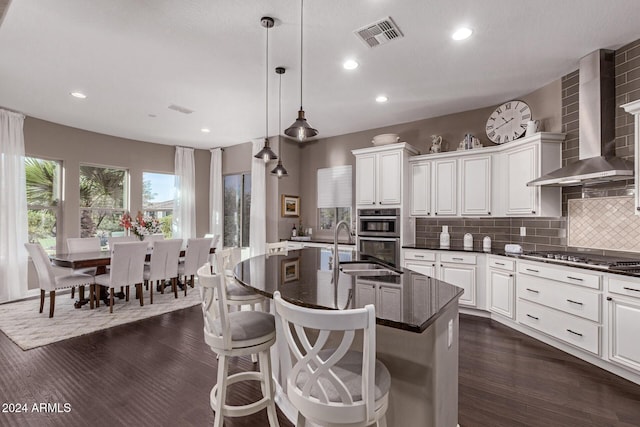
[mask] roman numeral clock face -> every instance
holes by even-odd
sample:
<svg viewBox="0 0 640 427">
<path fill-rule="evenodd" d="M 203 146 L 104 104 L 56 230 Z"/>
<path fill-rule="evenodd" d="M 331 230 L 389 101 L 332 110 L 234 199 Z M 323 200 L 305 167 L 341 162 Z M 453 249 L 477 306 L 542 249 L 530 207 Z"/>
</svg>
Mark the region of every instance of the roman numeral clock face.
<svg viewBox="0 0 640 427">
<path fill-rule="evenodd" d="M 514 100 L 505 103 L 496 108 L 487 120 L 486 127 L 486 133 L 489 139 L 495 143 L 500 144 L 515 140 L 523 135 L 526 130 L 527 122 L 532 118 L 530 107 L 523 101 Z"/>
</svg>

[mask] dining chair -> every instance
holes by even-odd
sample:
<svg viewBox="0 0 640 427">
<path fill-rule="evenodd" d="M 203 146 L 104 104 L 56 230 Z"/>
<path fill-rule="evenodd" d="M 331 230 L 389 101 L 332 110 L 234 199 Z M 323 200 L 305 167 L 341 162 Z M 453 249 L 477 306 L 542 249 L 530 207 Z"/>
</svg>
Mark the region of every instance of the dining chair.
<svg viewBox="0 0 640 427">
<path fill-rule="evenodd" d="M 202 301 L 202 309 L 204 321 L 204 340 L 218 356 L 217 381 L 210 393 L 210 405 L 215 413 L 214 426 L 219 427 L 223 426 L 224 416 L 233 417 L 245 416 L 266 409 L 270 426 L 279 426 L 274 400 L 275 390 L 273 381 L 270 349 L 276 341 L 275 319 L 272 314 L 256 311 L 248 311 L 228 312 L 227 296 L 225 274 L 211 272 L 211 266 L 207 263 L 197 270 Z M 263 397 L 255 402 L 243 405 L 230 405 L 226 404 L 227 386 L 239 381 L 260 381 Z M 258 354 L 259 364 L 259 371 L 241 372 L 229 376 L 229 357 L 244 356 Z"/>
<path fill-rule="evenodd" d="M 298 411 L 296 427 L 305 426 L 307 421 L 324 426 L 332 425 L 365 426 L 369 425 L 386 426 L 386 417 L 391 379 L 388 369 L 376 357 L 376 325 L 374 305 L 370 304 L 363 308 L 342 310 L 324 310 L 303 307 L 288 303 L 277 290 L 274 294 L 275 309 L 282 326 L 283 334 L 293 359 L 291 367 L 286 374 L 286 392 L 290 401 Z M 328 344 L 336 335 L 340 340 L 336 349 Z M 353 339 L 359 337 L 362 330 L 362 341 Z"/>
<path fill-rule="evenodd" d="M 137 237 L 133 235 L 128 235 L 130 236 L 112 236 L 108 238 L 108 243 L 109 249 L 112 249 L 114 244 L 118 243 L 129 242 L 136 242 L 140 240 Z"/>
<path fill-rule="evenodd" d="M 194 288 L 194 280 L 198 268 L 208 262 L 212 239 L 210 238 L 192 238 L 187 240 L 184 261 L 181 261 L 178 266 L 178 272 L 180 277 L 184 277 L 184 295 L 187 296 L 187 288 L 189 285 Z"/>
<path fill-rule="evenodd" d="M 165 240 L 165 238 L 164 234 L 160 233 L 157 234 L 145 235 L 143 239 L 143 241 L 149 242 L 153 242 Z"/>
<path fill-rule="evenodd" d="M 267 243 L 266 246 L 266 253 L 268 256 L 271 255 L 287 255 L 288 251 L 287 241 L 280 241 L 282 242 L 271 243 Z"/>
<path fill-rule="evenodd" d="M 92 285 L 94 278 L 90 275 L 72 272 L 70 275 L 64 269 L 62 274 L 57 274 L 51 263 L 47 254 L 42 246 L 38 243 L 25 243 L 25 246 L 34 264 L 38 279 L 38 284 L 40 288 L 40 306 L 39 313 L 43 312 L 45 293 L 49 291 L 50 306 L 49 309 L 49 319 L 54 316 L 56 289 L 73 288 L 77 286 Z"/>
<path fill-rule="evenodd" d="M 150 303 L 153 304 L 153 294 L 154 282 L 164 281 L 170 278 L 172 285 L 172 289 L 176 298 L 178 297 L 177 290 L 178 266 L 179 259 L 182 243 L 182 239 L 171 239 L 167 240 L 159 240 L 153 242 L 152 250 L 149 264 L 144 264 L 144 280 L 145 286 L 151 282 L 149 287 L 150 291 Z M 139 297 L 142 299 L 144 295 L 140 294 Z"/>
<path fill-rule="evenodd" d="M 66 242 L 67 244 L 67 252 L 71 254 L 89 252 L 101 252 L 100 239 L 101 238 L 96 237 L 92 238 L 67 238 Z M 95 276 L 97 271 L 97 267 L 89 267 L 74 270 L 74 272 Z M 83 286 L 79 288 L 79 298 L 84 300 L 84 288 Z M 71 288 L 71 298 L 75 298 L 75 288 Z"/>
<path fill-rule="evenodd" d="M 218 234 L 206 234 L 205 233 L 204 238 L 210 238 L 212 239 L 211 248 L 217 248 L 220 239 L 220 235 Z M 216 262 L 215 253 L 210 253 L 209 255 L 208 262 L 213 266 L 214 266 Z"/>
<path fill-rule="evenodd" d="M 105 286 L 110 289 L 110 313 L 113 313 L 114 295 L 116 287 L 126 287 L 126 301 L 129 301 L 129 288 L 131 284 L 135 284 L 138 295 L 142 296 L 142 284 L 144 280 L 144 262 L 147 254 L 148 242 L 124 242 L 122 243 L 114 243 L 111 252 L 110 269 L 108 273 L 95 276 L 95 285 Z M 93 289 L 90 296 L 92 301 L 97 293 L 97 289 Z M 140 298 L 140 305 L 143 305 L 143 298 Z"/>
</svg>

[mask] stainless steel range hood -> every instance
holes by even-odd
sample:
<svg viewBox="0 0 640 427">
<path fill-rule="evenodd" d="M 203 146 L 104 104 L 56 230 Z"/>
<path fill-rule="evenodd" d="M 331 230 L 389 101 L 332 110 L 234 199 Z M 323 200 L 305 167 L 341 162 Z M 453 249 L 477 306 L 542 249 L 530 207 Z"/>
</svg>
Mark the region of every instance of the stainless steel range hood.
<svg viewBox="0 0 640 427">
<path fill-rule="evenodd" d="M 614 50 L 598 50 L 580 59 L 579 81 L 579 160 L 571 163 L 564 167 L 551 172 L 526 184 L 530 186 L 571 186 L 629 179 L 633 178 L 634 172 L 633 163 L 624 159 L 615 157 L 615 75 Z"/>
</svg>

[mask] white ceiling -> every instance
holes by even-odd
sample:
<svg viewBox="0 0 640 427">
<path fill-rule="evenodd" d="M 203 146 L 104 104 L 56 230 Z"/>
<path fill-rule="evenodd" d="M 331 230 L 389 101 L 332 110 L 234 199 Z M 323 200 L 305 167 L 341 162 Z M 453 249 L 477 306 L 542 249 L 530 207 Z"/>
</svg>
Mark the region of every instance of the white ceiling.
<svg viewBox="0 0 640 427">
<path fill-rule="evenodd" d="M 23 112 L 30 116 L 96 132 L 157 143 L 207 148 L 241 143 L 265 136 L 265 31 L 259 19 L 266 15 L 276 19 L 276 26 L 269 31 L 269 136 L 278 134 L 278 78 L 273 69 L 278 65 L 288 68 L 282 79 L 282 130 L 294 122 L 299 104 L 299 70 L 300 1 L 296 0 L 55 0 L 13 0 L 0 27 L 0 106 Z M 640 0 L 307 0 L 304 5 L 304 105 L 309 123 L 318 130 L 321 138 L 494 105 L 530 92 L 578 68 L 578 59 L 598 48 L 617 48 L 640 37 Z M 390 15 L 406 37 L 369 49 L 352 32 Z M 450 33 L 461 24 L 473 28 L 474 36 L 463 42 L 452 41 Z M 346 58 L 356 58 L 361 67 L 351 72 L 340 66 Z M 172 103 L 195 111 L 186 115 L 167 109 Z M 89 96 L 84 101 L 69 97 L 71 91 L 82 91 Z M 390 102 L 379 105 L 373 100 L 377 94 L 387 94 Z M 201 127 L 211 128 L 211 134 L 201 134 Z"/>
</svg>

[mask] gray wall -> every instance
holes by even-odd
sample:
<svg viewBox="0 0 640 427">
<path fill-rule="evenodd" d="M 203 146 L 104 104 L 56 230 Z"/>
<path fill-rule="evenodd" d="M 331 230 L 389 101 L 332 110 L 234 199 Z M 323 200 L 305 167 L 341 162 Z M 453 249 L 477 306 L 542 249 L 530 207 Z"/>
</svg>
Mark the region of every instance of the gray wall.
<svg viewBox="0 0 640 427">
<path fill-rule="evenodd" d="M 78 237 L 80 232 L 79 189 L 79 168 L 81 163 L 124 168 L 130 172 L 130 211 L 134 213 L 142 209 L 142 172 L 155 172 L 174 173 L 174 162 L 175 148 L 171 146 L 155 144 L 105 135 L 27 117 L 24 124 L 25 151 L 27 156 L 58 160 L 63 161 L 64 173 L 64 182 L 63 221 L 59 230 L 63 242 L 69 237 Z M 196 228 L 198 237 L 208 232 L 209 200 L 209 177 L 210 155 L 207 150 L 195 150 L 196 186 Z M 57 249 L 63 250 L 64 246 Z"/>
</svg>

